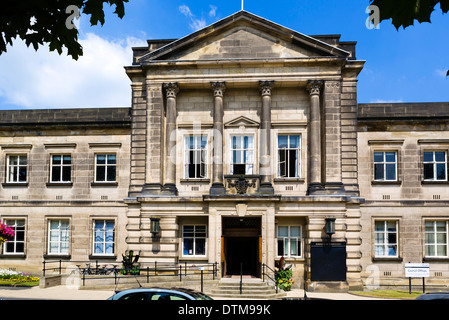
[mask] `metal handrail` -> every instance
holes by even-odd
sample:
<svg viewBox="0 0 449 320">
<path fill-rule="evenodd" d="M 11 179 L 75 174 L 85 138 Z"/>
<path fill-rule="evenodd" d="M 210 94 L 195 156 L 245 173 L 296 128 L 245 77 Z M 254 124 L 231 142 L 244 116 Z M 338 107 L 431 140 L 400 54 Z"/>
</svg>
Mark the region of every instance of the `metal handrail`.
<svg viewBox="0 0 449 320">
<path fill-rule="evenodd" d="M 270 280 L 274 282 L 276 290 L 276 293 L 278 293 L 278 285 L 275 279 L 273 279 L 266 271 L 265 273 L 265 268 L 266 268 L 272 272 L 273 274 L 277 274 L 275 273 L 277 272 L 264 263 L 262 265 L 262 272 L 263 282 L 265 282 L 265 276 L 270 279 Z"/>
<path fill-rule="evenodd" d="M 151 277 L 157 276 L 161 277 L 166 276 L 179 276 L 180 282 L 184 276 L 185 277 L 189 275 L 197 275 L 201 276 L 201 288 L 203 288 L 203 276 L 206 274 L 212 275 L 213 281 L 217 277 L 218 269 L 218 263 L 189 264 L 185 263 L 156 263 L 158 262 L 144 263 L 138 263 L 138 268 L 132 270 L 137 272 L 131 275 L 135 276 L 137 281 L 137 277 L 145 277 L 148 284 Z M 114 266 L 121 264 L 121 262 L 105 263 L 100 263 L 99 260 L 94 261 L 74 261 L 53 260 L 49 261 L 43 261 L 43 266 L 42 273 L 44 278 L 47 271 L 56 271 L 57 274 L 62 275 L 63 264 L 78 265 L 84 264 L 89 266 L 85 268 L 72 268 L 72 272 L 78 270 L 82 279 L 82 285 L 85 286 L 86 274 L 90 277 L 86 278 L 90 280 L 105 279 L 109 279 L 113 276 L 105 274 L 103 265 L 110 265 L 114 267 L 107 269 L 113 271 L 114 283 L 117 284 L 120 278 L 123 278 L 129 276 L 125 274 L 128 270 L 122 267 L 118 268 Z M 57 263 L 59 265 L 52 267 L 49 265 Z M 71 270 L 67 268 L 63 268 L 66 270 Z"/>
</svg>

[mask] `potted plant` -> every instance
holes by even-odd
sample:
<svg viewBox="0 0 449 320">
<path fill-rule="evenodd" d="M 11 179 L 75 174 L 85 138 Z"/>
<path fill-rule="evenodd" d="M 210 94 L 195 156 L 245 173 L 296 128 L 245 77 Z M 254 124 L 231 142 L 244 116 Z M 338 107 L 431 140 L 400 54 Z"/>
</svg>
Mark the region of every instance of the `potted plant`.
<svg viewBox="0 0 449 320">
<path fill-rule="evenodd" d="M 4 223 L 1 223 L 1 220 L 0 223 L 0 245 L 4 243 L 5 241 L 12 240 L 14 237 L 14 232 L 13 228 Z"/>
<path fill-rule="evenodd" d="M 139 259 L 139 255 L 134 255 L 133 251 L 131 250 L 130 250 L 128 255 L 122 255 L 123 258 L 122 263 L 123 267 L 121 273 L 125 275 L 139 275 L 140 273 L 140 264 L 137 263 Z"/>
<path fill-rule="evenodd" d="M 277 264 L 277 269 L 275 272 L 275 279 L 277 286 L 281 289 L 285 291 L 290 291 L 292 286 L 294 282 L 292 278 L 292 265 L 286 266 L 286 263 L 284 257 L 281 257 L 280 261 Z"/>
</svg>

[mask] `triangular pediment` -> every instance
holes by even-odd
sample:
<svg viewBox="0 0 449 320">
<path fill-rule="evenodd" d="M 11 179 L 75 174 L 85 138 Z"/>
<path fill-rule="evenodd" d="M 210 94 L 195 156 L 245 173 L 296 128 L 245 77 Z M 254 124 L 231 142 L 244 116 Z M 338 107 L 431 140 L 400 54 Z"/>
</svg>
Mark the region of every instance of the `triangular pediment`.
<svg viewBox="0 0 449 320">
<path fill-rule="evenodd" d="M 240 116 L 224 124 L 225 127 L 259 127 L 259 122 L 255 121 L 244 116 Z"/>
<path fill-rule="evenodd" d="M 148 53 L 139 58 L 139 62 L 142 64 L 160 61 L 209 60 L 234 59 L 261 59 L 323 57 L 334 57 L 345 58 L 349 57 L 350 53 L 338 47 L 292 30 L 244 11 L 239 12 L 185 37 L 174 41 L 158 49 Z"/>
</svg>

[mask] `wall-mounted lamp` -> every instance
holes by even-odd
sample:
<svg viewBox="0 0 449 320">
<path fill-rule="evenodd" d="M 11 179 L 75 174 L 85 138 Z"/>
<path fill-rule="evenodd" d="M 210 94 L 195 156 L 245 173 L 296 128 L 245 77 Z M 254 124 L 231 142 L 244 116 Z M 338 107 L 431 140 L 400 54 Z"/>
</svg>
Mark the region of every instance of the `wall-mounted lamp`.
<svg viewBox="0 0 449 320">
<path fill-rule="evenodd" d="M 151 233 L 155 235 L 159 233 L 160 231 L 160 218 L 158 217 L 150 217 L 150 229 Z"/>
<path fill-rule="evenodd" d="M 335 232 L 335 221 L 336 219 L 331 217 L 327 217 L 326 219 L 325 217 L 325 233 L 329 236 L 329 240 L 331 237 Z"/>
</svg>

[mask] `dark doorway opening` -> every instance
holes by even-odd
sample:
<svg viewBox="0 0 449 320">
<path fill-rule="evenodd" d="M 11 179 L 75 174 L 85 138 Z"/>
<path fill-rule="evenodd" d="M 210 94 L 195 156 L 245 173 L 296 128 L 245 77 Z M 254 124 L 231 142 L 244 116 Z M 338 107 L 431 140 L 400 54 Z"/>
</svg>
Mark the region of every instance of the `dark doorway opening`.
<svg viewBox="0 0 449 320">
<path fill-rule="evenodd" d="M 228 218 L 224 217 L 222 227 L 223 236 L 222 241 L 222 247 L 223 277 L 243 274 L 256 277 L 260 277 L 261 263 L 261 253 L 260 218 Z"/>
</svg>

